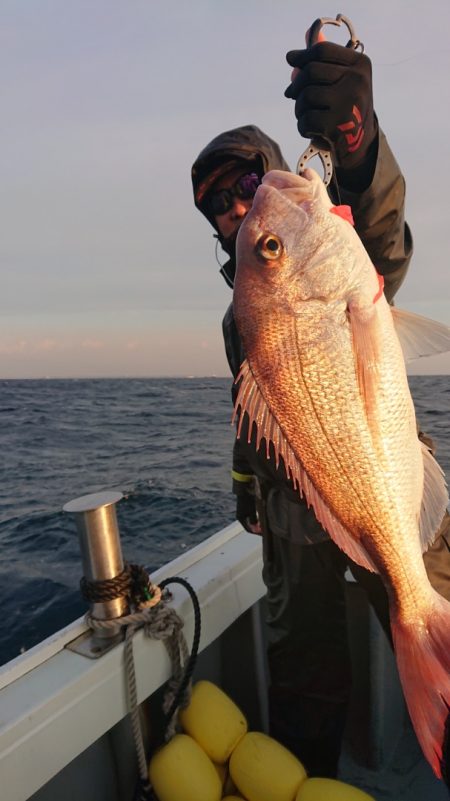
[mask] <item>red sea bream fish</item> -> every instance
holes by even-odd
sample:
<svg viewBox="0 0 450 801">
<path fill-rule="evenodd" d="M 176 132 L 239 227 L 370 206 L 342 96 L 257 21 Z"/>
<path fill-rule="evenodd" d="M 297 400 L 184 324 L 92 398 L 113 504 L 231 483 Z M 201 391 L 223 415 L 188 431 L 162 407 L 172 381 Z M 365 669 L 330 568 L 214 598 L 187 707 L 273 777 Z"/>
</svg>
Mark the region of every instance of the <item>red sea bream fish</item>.
<svg viewBox="0 0 450 801">
<path fill-rule="evenodd" d="M 257 442 L 283 460 L 287 473 L 334 541 L 353 561 L 380 574 L 389 596 L 391 624 L 400 677 L 413 725 L 423 750 L 436 774 L 441 776 L 443 742 L 450 701 L 450 604 L 432 589 L 425 570 L 422 553 L 434 538 L 448 503 L 447 487 L 439 465 L 419 440 L 400 339 L 407 341 L 414 355 L 417 324 L 428 343 L 424 352 L 449 349 L 449 330 L 444 326 L 391 308 L 384 297 L 381 280 L 342 207 L 333 207 L 319 175 L 308 169 L 301 176 L 274 170 L 265 176 L 237 239 L 237 269 L 233 300 L 235 317 L 247 357 L 241 368 L 236 413 L 241 412 L 238 433 L 245 412 L 257 429 Z"/>
</svg>

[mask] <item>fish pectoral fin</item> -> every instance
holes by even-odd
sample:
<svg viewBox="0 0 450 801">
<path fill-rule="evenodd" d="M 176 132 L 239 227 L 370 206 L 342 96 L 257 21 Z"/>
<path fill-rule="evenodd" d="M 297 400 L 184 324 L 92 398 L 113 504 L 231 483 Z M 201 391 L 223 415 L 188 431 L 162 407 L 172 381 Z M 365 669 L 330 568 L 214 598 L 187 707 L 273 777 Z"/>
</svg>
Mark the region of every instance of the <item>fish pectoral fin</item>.
<svg viewBox="0 0 450 801">
<path fill-rule="evenodd" d="M 422 551 L 426 551 L 435 538 L 443 519 L 449 499 L 444 473 L 438 463 L 434 458 L 425 444 L 421 442 L 424 467 L 424 488 L 420 513 L 419 528 Z"/>
<path fill-rule="evenodd" d="M 257 429 L 256 447 L 258 451 L 262 440 L 266 439 L 266 456 L 270 457 L 270 446 L 272 442 L 277 468 L 282 457 L 287 477 L 292 480 L 294 486 L 299 492 L 300 497 L 304 497 L 308 507 L 312 507 L 318 521 L 338 546 L 355 562 L 368 570 L 376 572 L 376 568 L 361 543 L 356 541 L 331 510 L 292 449 L 275 417 L 269 408 L 257 384 L 248 361 L 244 360 L 235 383 L 240 383 L 234 410 L 233 421 L 240 413 L 237 431 L 237 437 L 241 434 L 244 415 L 246 412 L 249 418 L 248 439 L 250 443 L 253 426 Z"/>
<path fill-rule="evenodd" d="M 379 320 L 375 306 L 364 309 L 350 303 L 348 310 L 348 314 L 351 328 L 356 370 L 360 392 L 363 399 L 368 423 L 371 429 L 372 410 L 375 406 L 378 393 L 381 361 L 380 343 L 381 339 L 378 332 Z"/>
<path fill-rule="evenodd" d="M 401 344 L 405 360 L 411 360 L 430 355 L 450 351 L 450 328 L 444 324 L 405 310 L 401 310 L 395 307 L 390 307 L 397 335 Z"/>
</svg>

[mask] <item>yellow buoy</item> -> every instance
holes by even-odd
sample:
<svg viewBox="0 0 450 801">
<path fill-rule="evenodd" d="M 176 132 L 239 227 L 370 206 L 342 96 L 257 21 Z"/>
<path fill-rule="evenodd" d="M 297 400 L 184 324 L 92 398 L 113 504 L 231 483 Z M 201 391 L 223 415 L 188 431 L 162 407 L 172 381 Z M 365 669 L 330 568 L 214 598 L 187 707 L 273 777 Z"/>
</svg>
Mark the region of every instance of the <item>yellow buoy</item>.
<svg viewBox="0 0 450 801">
<path fill-rule="evenodd" d="M 273 739 L 262 733 L 256 732 L 249 732 L 241 740 L 233 752 L 230 759 L 230 774 L 239 792 L 243 794 L 248 801 L 293 801 L 298 788 L 306 778 L 306 772 L 302 764 L 283 746 Z"/>
<path fill-rule="evenodd" d="M 180 712 L 179 719 L 184 731 L 195 739 L 213 761 L 220 764 L 225 763 L 240 740 L 247 731 L 247 723 L 245 717 L 237 706 L 220 688 L 208 681 L 199 681 L 194 685 L 189 706 Z"/>
<path fill-rule="evenodd" d="M 209 758 L 194 739 L 185 734 L 176 734 L 168 744 L 164 746 L 152 757 L 149 767 L 149 779 L 154 789 L 159 801 L 220 801 L 222 794 L 222 784 L 215 767 Z"/>
<path fill-rule="evenodd" d="M 295 801 L 331 801 L 364 801 L 376 801 L 373 797 L 361 790 L 348 784 L 336 780 L 325 778 L 309 778 L 301 786 L 295 798 Z"/>
</svg>

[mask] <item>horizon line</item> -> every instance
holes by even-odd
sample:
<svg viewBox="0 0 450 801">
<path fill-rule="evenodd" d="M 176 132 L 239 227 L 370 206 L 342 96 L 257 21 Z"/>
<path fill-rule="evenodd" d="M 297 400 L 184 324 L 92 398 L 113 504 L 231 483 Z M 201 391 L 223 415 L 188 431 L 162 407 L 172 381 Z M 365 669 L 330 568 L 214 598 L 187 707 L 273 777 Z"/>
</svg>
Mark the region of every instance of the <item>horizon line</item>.
<svg viewBox="0 0 450 801">
<path fill-rule="evenodd" d="M 89 375 L 73 376 L 52 376 L 48 375 L 38 376 L 28 376 L 4 377 L 0 376 L 0 381 L 21 381 L 68 380 L 150 380 L 155 379 L 159 380 L 168 379 L 190 379 L 217 378 L 221 379 L 226 378 L 234 379 L 231 375 L 223 375 L 212 373 L 214 374 L 201 374 L 197 375 L 191 374 L 175 374 L 165 375 L 161 374 L 155 375 L 118 375 L 96 376 Z"/>
<path fill-rule="evenodd" d="M 187 380 L 211 378 L 216 379 L 228 379 L 233 380 L 232 374 L 222 375 L 213 373 L 211 374 L 176 374 L 164 375 L 160 374 L 154 375 L 118 375 L 96 376 L 89 375 L 71 376 L 52 376 L 48 375 L 38 376 L 28 376 L 4 377 L 0 376 L 0 381 L 4 382 L 9 381 L 45 381 L 90 380 L 100 381 L 101 380 L 153 380 L 176 379 L 183 379 Z M 449 376 L 450 373 L 408 373 L 406 377 L 440 377 Z"/>
</svg>

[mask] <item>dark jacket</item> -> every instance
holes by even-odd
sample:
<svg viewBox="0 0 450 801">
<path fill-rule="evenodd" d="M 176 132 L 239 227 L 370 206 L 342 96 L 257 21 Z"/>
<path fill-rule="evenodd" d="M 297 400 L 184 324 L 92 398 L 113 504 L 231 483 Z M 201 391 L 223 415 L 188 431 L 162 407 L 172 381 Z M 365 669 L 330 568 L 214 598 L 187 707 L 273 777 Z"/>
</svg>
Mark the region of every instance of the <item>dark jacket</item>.
<svg viewBox="0 0 450 801">
<path fill-rule="evenodd" d="M 383 133 L 379 131 L 378 156 L 372 183 L 361 195 L 339 188 L 339 200 L 331 191 L 332 201 L 351 205 L 356 229 L 378 272 L 385 277 L 384 291 L 388 301 L 392 301 L 406 274 L 412 253 L 412 237 L 404 218 L 405 185 L 403 177 Z M 328 538 L 312 512 L 300 498 L 287 479 L 283 463 L 276 468 L 274 458 L 267 459 L 264 441 L 258 453 L 255 446 L 255 432 L 248 443 L 248 430 L 244 423 L 240 439 L 236 440 L 233 453 L 233 491 L 238 495 L 248 491 L 247 477 L 254 475 L 258 478 L 266 504 L 267 520 L 274 534 L 299 542 L 314 543 Z M 273 169 L 289 169 L 277 144 L 254 126 L 244 126 L 218 136 L 201 152 L 192 169 L 192 177 L 196 204 L 215 226 L 202 204 L 203 190 L 213 167 L 237 158 L 250 161 L 261 160 L 263 173 Z M 223 318 L 223 331 L 226 353 L 232 374 L 236 378 L 244 355 L 231 304 Z M 228 284 L 232 286 L 235 267 L 233 252 L 230 259 L 221 270 Z M 235 400 L 236 390 L 233 386 L 232 396 Z"/>
</svg>

